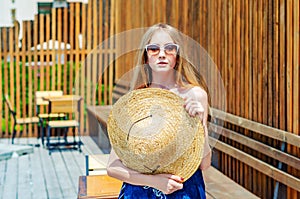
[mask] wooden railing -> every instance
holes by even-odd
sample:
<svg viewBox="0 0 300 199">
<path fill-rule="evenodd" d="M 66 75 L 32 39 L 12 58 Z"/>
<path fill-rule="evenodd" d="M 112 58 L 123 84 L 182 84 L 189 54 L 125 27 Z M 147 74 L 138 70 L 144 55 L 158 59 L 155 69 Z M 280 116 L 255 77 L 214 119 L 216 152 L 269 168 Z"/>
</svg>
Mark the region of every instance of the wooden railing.
<svg viewBox="0 0 300 199">
<path fill-rule="evenodd" d="M 287 145 L 292 145 L 300 149 L 300 136 L 256 122 L 215 109 L 211 108 L 211 115 L 212 121 L 223 120 L 220 124 L 212 122 L 209 123 L 210 133 L 210 145 L 222 153 L 224 153 L 247 165 L 265 175 L 297 191 L 300 191 L 300 177 L 292 173 L 285 171 L 282 166 L 282 163 L 286 164 L 288 168 L 292 167 L 299 171 L 300 158 L 292 155 L 286 152 Z M 228 124 L 223 124 L 224 121 L 242 129 L 248 130 L 257 134 L 266 136 L 273 139 L 281 142 L 280 149 L 268 145 L 260 140 L 252 138 L 246 135 L 228 128 Z M 277 167 L 259 158 L 257 154 L 263 154 L 276 161 Z M 278 196 L 278 185 L 274 185 L 274 197 Z M 242 176 L 243 174 L 237 178 L 244 178 L 242 177 L 252 178 L 252 176 Z M 249 153 L 249 149 L 251 149 L 252 153 Z M 255 154 L 252 154 L 254 150 Z M 269 180 L 267 183 L 271 183 Z"/>
</svg>

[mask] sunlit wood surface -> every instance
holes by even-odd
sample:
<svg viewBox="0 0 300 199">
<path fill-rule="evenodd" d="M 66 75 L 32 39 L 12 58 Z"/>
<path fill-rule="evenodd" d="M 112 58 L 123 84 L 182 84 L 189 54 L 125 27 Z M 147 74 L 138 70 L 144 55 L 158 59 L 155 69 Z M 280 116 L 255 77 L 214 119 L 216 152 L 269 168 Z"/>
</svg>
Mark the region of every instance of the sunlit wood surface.
<svg viewBox="0 0 300 199">
<path fill-rule="evenodd" d="M 85 175 L 85 154 L 98 154 L 102 152 L 89 137 L 83 137 L 82 140 L 84 144 L 82 147 L 83 152 L 81 154 L 76 150 L 67 150 L 53 151 L 50 157 L 48 154 L 48 150 L 42 147 L 33 147 L 34 152 L 29 154 L 13 157 L 7 160 L 0 161 L 0 199 L 50 199 L 54 198 L 59 199 L 74 199 L 77 197 L 79 176 Z M 16 138 L 15 144 L 37 144 L 39 141 L 35 138 Z M 10 144 L 9 139 L 0 139 L 0 143 Z"/>
<path fill-rule="evenodd" d="M 0 161 L 0 199 L 74 199 L 78 197 L 79 183 L 79 176 L 85 176 L 85 154 L 102 154 L 102 152 L 88 135 L 87 137 L 82 137 L 83 146 L 82 147 L 83 152 L 81 154 L 76 150 L 63 150 L 53 151 L 51 155 L 48 154 L 48 150 L 43 147 L 33 147 L 33 151 L 34 152 L 18 156 L 14 155 L 9 159 Z M 206 185 L 206 194 L 208 199 L 241 198 L 257 198 L 257 197 L 212 167 L 204 172 L 204 176 Z M 35 138 L 16 138 L 15 145 L 32 144 L 37 144 L 40 142 Z M 0 143 L 10 145 L 9 139 L 0 139 Z M 95 189 L 95 187 L 90 187 L 90 189 Z"/>
</svg>

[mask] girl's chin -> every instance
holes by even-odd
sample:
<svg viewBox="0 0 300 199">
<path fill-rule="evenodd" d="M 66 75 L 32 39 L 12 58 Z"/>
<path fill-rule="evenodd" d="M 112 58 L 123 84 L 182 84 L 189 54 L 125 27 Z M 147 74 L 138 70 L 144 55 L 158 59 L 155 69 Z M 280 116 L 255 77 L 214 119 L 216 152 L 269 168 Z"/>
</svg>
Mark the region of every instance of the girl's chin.
<svg viewBox="0 0 300 199">
<path fill-rule="evenodd" d="M 152 71 L 157 72 L 168 72 L 173 70 L 174 69 L 168 66 L 161 67 L 163 66 L 158 66 L 156 67 L 152 67 Z"/>
</svg>

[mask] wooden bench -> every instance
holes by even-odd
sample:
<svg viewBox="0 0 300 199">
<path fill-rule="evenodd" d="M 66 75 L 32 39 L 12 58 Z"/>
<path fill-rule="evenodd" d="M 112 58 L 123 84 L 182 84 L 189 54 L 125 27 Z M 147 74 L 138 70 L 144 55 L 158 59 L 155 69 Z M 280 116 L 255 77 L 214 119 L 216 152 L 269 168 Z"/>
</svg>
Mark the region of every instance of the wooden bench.
<svg viewBox="0 0 300 199">
<path fill-rule="evenodd" d="M 89 134 L 95 142 L 103 152 L 104 153 L 110 153 L 111 147 L 108 136 L 106 128 L 107 128 L 106 122 L 109 115 L 109 114 L 111 107 L 110 105 L 106 106 L 87 106 L 88 123 L 89 129 Z"/>
<path fill-rule="evenodd" d="M 122 185 L 122 182 L 114 178 L 110 177 L 106 175 L 94 175 L 90 176 L 80 176 L 79 179 L 78 199 L 98 198 L 101 199 L 117 199 Z"/>
</svg>

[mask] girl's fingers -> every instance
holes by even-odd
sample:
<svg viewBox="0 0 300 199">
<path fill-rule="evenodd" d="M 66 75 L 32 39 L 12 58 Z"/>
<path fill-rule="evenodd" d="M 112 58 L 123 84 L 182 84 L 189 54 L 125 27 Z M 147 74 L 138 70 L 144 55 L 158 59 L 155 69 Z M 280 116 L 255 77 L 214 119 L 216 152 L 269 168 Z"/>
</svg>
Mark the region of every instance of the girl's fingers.
<svg viewBox="0 0 300 199">
<path fill-rule="evenodd" d="M 184 178 L 174 175 L 171 175 L 170 178 L 171 179 L 176 181 L 180 183 L 183 183 L 184 182 Z"/>
</svg>

